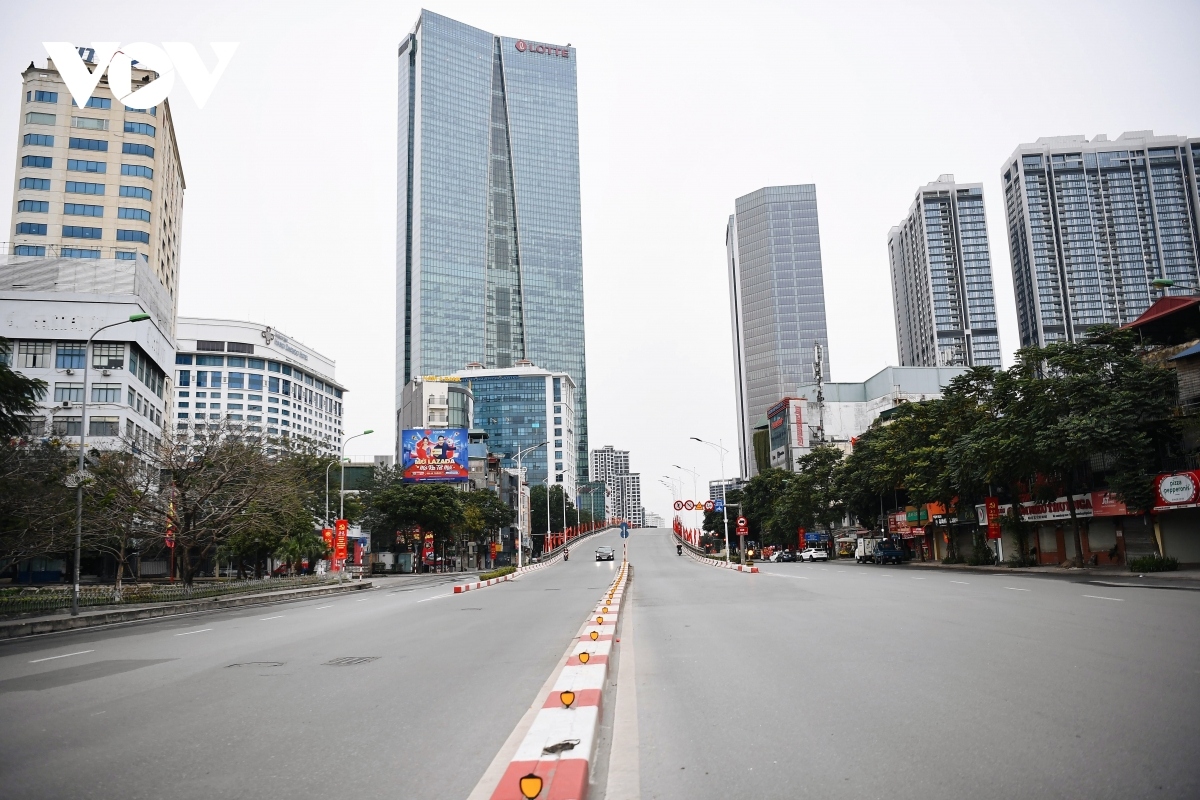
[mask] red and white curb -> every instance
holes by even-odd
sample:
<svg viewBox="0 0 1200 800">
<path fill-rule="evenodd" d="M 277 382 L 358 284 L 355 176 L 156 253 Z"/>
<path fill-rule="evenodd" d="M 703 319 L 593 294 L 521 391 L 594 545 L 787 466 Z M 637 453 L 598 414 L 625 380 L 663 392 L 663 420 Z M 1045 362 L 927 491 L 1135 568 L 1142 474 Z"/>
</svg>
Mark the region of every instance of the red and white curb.
<svg viewBox="0 0 1200 800">
<path fill-rule="evenodd" d="M 552 687 L 489 797 L 493 800 L 523 800 L 528 797 L 543 800 L 585 800 L 589 781 L 589 770 L 601 715 L 600 706 L 628 570 L 627 560 L 590 615 L 552 679 Z"/>
<path fill-rule="evenodd" d="M 724 562 L 699 556 L 692 552 L 685 543 L 683 553 L 693 560 L 699 563 L 703 563 L 711 566 L 733 570 L 746 573 L 755 574 L 759 573 L 758 567 L 751 565 L 743 565 L 730 562 Z M 677 541 L 681 543 L 683 541 L 676 536 Z"/>
<path fill-rule="evenodd" d="M 511 573 L 500 577 L 478 582 L 455 585 L 453 587 L 453 593 L 460 593 L 483 588 L 503 582 L 511 580 L 515 577 L 515 573 Z"/>
</svg>

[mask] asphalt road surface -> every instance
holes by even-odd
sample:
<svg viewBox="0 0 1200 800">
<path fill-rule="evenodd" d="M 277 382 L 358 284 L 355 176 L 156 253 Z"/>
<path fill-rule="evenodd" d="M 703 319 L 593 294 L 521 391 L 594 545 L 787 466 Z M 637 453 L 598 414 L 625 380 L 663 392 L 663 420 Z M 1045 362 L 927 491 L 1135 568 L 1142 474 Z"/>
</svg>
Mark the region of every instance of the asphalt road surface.
<svg viewBox="0 0 1200 800">
<path fill-rule="evenodd" d="M 952 573 L 849 563 L 765 565 L 758 576 L 717 569 L 677 556 L 667 531 L 635 531 L 628 541 L 634 573 L 627 609 L 634 623 L 634 680 L 621 679 L 617 706 L 634 699 L 636 725 L 618 720 L 611 767 L 636 776 L 629 798 L 1194 798 L 1200 795 L 1200 592 L 1092 586 L 1065 580 Z M 0 795 L 25 798 L 466 798 L 530 704 L 619 563 L 592 561 L 593 547 L 620 541 L 607 533 L 579 546 L 572 560 L 478 592 L 450 596 L 447 584 L 400 583 L 366 593 L 0 644 Z M 342 667 L 328 663 L 346 657 L 376 659 Z"/>
</svg>

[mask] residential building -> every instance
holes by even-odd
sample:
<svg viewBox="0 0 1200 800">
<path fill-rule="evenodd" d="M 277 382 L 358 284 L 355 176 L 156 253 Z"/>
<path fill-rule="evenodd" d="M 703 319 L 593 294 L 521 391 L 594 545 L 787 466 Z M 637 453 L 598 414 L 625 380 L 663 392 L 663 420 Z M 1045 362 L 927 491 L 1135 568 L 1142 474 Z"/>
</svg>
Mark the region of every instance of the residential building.
<svg viewBox="0 0 1200 800">
<path fill-rule="evenodd" d="M 590 481 L 578 486 L 576 505 L 582 511 L 588 512 L 594 521 L 606 520 L 612 517 L 611 508 L 611 496 L 605 483 L 601 481 Z"/>
<path fill-rule="evenodd" d="M 645 526 L 651 528 L 663 528 L 667 527 L 663 517 L 657 513 L 651 512 L 645 512 Z"/>
<path fill-rule="evenodd" d="M 737 199 L 726 230 L 727 262 L 729 277 L 741 475 L 748 478 L 758 473 L 753 450 L 754 424 L 780 397 L 793 394 L 798 386 L 815 381 L 815 351 L 818 344 L 824 352 L 825 376 L 829 374 L 828 344 L 815 184 L 766 187 Z"/>
<path fill-rule="evenodd" d="M 471 428 L 473 416 L 473 399 L 470 389 L 458 376 L 428 376 L 414 378 L 405 385 L 402 391 L 400 407 L 397 412 L 397 449 L 401 431 L 405 429 L 456 428 Z"/>
<path fill-rule="evenodd" d="M 172 298 L 172 322 L 177 311 L 183 193 L 186 187 L 168 100 L 145 110 L 124 107 L 114 96 L 105 74 L 83 109 L 77 106 L 51 59 L 42 67 L 31 65 L 22 72 L 21 114 L 18 127 L 16 175 L 10 245 L 2 251 L 23 256 L 134 260 L 147 264 Z M 133 67 L 133 80 L 149 79 L 154 72 Z M 80 47 L 82 58 L 92 52 Z"/>
<path fill-rule="evenodd" d="M 476 363 L 456 373 L 473 397 L 474 427 L 486 432 L 489 452 L 500 456 L 502 468 L 517 468 L 517 452 L 546 442 L 522 457 L 526 483 L 532 487 L 544 482 L 549 470 L 552 483 L 562 483 L 569 496 L 575 496 L 576 478 L 576 387 L 570 375 L 537 367 L 525 359 L 512 366 L 501 369 L 490 369 Z"/>
<path fill-rule="evenodd" d="M 525 359 L 554 373 L 569 375 L 577 391 L 574 458 L 579 482 L 586 479 L 587 432 L 576 62 L 574 48 L 495 35 L 426 10 L 399 46 L 399 124 L 398 153 L 396 395 L 399 409 L 403 387 L 417 375 L 447 375 L 473 361 L 489 369 L 506 369 Z"/>
<path fill-rule="evenodd" d="M 625 513 L 619 517 L 629 522 L 630 527 L 639 528 L 645 526 L 645 510 L 642 504 L 640 477 L 640 473 L 630 473 L 620 477 L 621 489 L 621 496 Z"/>
<path fill-rule="evenodd" d="M 174 355 L 174 302 L 146 260 L 53 258 L 0 255 L 0 331 L 10 342 L 10 352 L 4 357 L 16 372 L 47 382 L 47 392 L 29 422 L 33 438 L 60 438 L 69 447 L 86 427 L 88 447 L 150 449 L 162 441 L 171 391 L 169 376 Z M 95 335 L 89 352 L 86 341 L 100 328 L 141 313 L 150 314 L 150 320 L 116 325 Z M 81 404 L 87 396 L 87 420 L 82 419 Z M 87 385 L 84 381 L 85 363 L 88 368 Z"/>
<path fill-rule="evenodd" d="M 710 480 L 708 493 L 709 499 L 715 501 L 725 499 L 727 492 L 741 491 L 747 482 L 745 478 L 736 477 L 723 480 Z"/>
<path fill-rule="evenodd" d="M 1126 132 L 1113 142 L 1104 135 L 1043 137 L 1031 144 L 1021 144 L 1001 168 L 1021 347 L 1077 340 L 1092 326 L 1103 324 L 1123 325 L 1139 317 L 1152 303 L 1151 280 L 1167 279 L 1194 287 L 1200 279 L 1200 184 L 1200 137 L 1158 136 L 1149 130 Z M 1182 285 L 1169 293 L 1186 293 L 1194 290 Z"/>
<path fill-rule="evenodd" d="M 644 512 L 641 501 L 640 473 L 630 473 L 630 464 L 629 451 L 615 449 L 612 445 L 591 451 L 591 480 L 596 483 L 603 483 L 606 489 L 606 505 L 609 517 L 626 520 L 636 527 L 644 525 Z"/>
<path fill-rule="evenodd" d="M 820 400 L 817 385 L 800 386 L 795 396 L 784 397 L 769 409 L 755 443 L 760 464 L 795 471 L 797 459 L 821 444 L 836 446 L 850 452 L 855 438 L 865 433 L 876 420 L 901 404 L 936 399 L 953 378 L 968 371 L 967 367 L 887 367 L 865 381 L 856 383 L 825 383 L 820 386 Z"/>
<path fill-rule="evenodd" d="M 1002 366 L 982 184 L 956 182 L 953 175 L 943 174 L 935 181 L 919 189 L 904 221 L 889 232 L 888 245 L 900 366 Z"/>
<path fill-rule="evenodd" d="M 215 429 L 229 429 L 312 445 L 328 453 L 340 452 L 344 436 L 344 386 L 335 378 L 335 362 L 272 327 L 253 322 L 203 318 L 179 318 L 175 366 L 175 428 L 180 434 Z"/>
</svg>

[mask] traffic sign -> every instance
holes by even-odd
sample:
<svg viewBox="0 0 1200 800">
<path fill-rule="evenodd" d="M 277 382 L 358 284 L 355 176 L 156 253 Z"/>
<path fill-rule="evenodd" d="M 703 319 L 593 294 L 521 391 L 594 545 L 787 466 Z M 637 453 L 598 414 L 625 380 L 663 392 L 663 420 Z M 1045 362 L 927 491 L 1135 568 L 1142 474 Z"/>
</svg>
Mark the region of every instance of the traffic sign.
<svg viewBox="0 0 1200 800">
<path fill-rule="evenodd" d="M 743 528 L 748 527 L 748 523 L 747 519 L 743 516 L 739 516 L 736 523 L 739 528 Z"/>
<path fill-rule="evenodd" d="M 684 509 L 689 511 L 694 510 L 696 505 L 694 501 L 689 499 L 689 500 L 684 501 Z"/>
<path fill-rule="evenodd" d="M 683 501 L 677 500 L 673 503 L 675 511 L 680 511 L 684 509 L 684 505 Z"/>
<path fill-rule="evenodd" d="M 620 533 L 620 538 L 625 539 L 629 538 L 629 532 L 628 528 L 623 526 Z"/>
<path fill-rule="evenodd" d="M 711 500 L 707 500 L 709 501 L 705 501 L 703 507 L 706 512 L 712 512 L 715 508 L 715 503 Z"/>
<path fill-rule="evenodd" d="M 714 506 L 713 510 L 717 512 L 724 512 L 725 508 L 724 500 L 717 500 L 714 502 Z"/>
</svg>

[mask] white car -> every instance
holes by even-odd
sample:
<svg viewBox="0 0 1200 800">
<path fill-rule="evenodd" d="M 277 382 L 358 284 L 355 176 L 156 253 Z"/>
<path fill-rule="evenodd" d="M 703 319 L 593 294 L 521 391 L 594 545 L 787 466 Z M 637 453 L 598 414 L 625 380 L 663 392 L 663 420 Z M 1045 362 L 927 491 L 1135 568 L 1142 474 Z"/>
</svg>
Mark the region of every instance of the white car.
<svg viewBox="0 0 1200 800">
<path fill-rule="evenodd" d="M 812 548 L 808 548 L 799 553 L 799 560 L 804 561 L 828 561 L 828 554 L 824 549 Z"/>
</svg>

